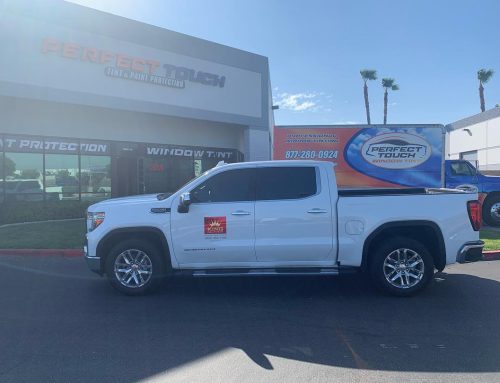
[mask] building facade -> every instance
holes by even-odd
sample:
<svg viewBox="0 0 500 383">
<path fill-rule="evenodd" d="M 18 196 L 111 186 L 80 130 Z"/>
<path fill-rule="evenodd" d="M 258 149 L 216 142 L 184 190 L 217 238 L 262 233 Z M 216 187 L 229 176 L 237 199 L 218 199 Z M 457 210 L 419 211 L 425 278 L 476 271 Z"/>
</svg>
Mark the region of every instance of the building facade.
<svg viewBox="0 0 500 383">
<path fill-rule="evenodd" d="M 482 113 L 454 122 L 446 126 L 446 159 L 462 159 L 470 161 L 477 166 L 482 173 L 492 175 L 500 175 L 500 107 L 496 107 Z"/>
<path fill-rule="evenodd" d="M 273 124 L 268 61 L 265 57 L 58 0 L 22 1 L 0 0 L 0 69 L 0 200 L 91 200 L 125 195 L 174 191 L 185 182 L 222 161 L 267 160 L 270 156 L 270 128 Z"/>
</svg>

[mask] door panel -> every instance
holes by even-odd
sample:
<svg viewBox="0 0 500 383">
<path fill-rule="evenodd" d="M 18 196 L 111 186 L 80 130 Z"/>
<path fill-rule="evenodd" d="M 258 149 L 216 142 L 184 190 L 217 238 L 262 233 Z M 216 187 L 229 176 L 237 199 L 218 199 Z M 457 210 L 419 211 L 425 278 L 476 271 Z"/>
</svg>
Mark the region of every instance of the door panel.
<svg viewBox="0 0 500 383">
<path fill-rule="evenodd" d="M 293 264 L 295 262 L 315 262 L 330 260 L 333 247 L 333 239 L 332 210 L 329 191 L 326 183 L 322 186 L 320 182 L 320 170 L 315 167 L 296 167 L 290 168 L 278 167 L 257 168 L 257 200 L 255 206 L 255 232 L 256 240 L 255 244 L 257 260 L 261 262 L 269 262 L 279 265 Z M 281 197 L 287 199 L 276 199 Z M 269 200 L 260 200 L 264 198 Z"/>
<path fill-rule="evenodd" d="M 192 204 L 188 213 L 179 213 L 173 208 L 172 215 L 171 229 L 175 254 L 180 264 L 207 264 L 252 262 L 256 261 L 254 246 L 254 202 L 234 202 L 232 203 L 214 203 Z"/>
<path fill-rule="evenodd" d="M 447 164 L 446 182 L 446 186 L 450 188 L 462 187 L 466 185 L 477 185 L 478 181 L 477 175 L 475 171 L 469 163 L 465 161 L 452 161 Z"/>
<path fill-rule="evenodd" d="M 244 263 L 255 263 L 255 234 L 254 230 L 255 208 L 255 168 L 248 168 L 222 171 L 214 175 L 197 186 L 190 191 L 192 203 L 187 213 L 178 213 L 177 208 L 179 201 L 174 201 L 171 217 L 171 230 L 175 255 L 179 263 L 184 266 L 211 267 L 223 266 L 228 267 L 237 267 Z"/>
</svg>

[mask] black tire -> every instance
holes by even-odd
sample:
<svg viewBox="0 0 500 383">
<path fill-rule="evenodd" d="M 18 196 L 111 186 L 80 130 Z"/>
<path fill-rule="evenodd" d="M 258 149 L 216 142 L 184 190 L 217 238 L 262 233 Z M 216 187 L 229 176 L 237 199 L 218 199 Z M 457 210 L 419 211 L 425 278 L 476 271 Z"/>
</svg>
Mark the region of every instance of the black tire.
<svg viewBox="0 0 500 383">
<path fill-rule="evenodd" d="M 420 242 L 410 238 L 402 237 L 393 237 L 379 243 L 370 256 L 369 263 L 369 270 L 373 283 L 381 290 L 392 295 L 405 297 L 413 295 L 425 288 L 432 279 L 434 272 L 434 264 L 433 259 L 426 247 Z M 418 264 L 417 269 L 407 269 L 410 274 L 421 276 L 421 278 L 408 277 L 412 281 L 405 287 L 401 286 L 399 287 L 394 285 L 408 283 L 407 275 L 403 268 L 400 273 L 399 269 L 392 269 L 388 267 L 393 267 L 392 261 L 393 257 L 397 258 L 397 251 L 399 248 L 402 260 L 406 256 L 408 260 L 416 254 L 420 258 L 415 258 L 406 264 L 412 264 L 419 259 L 423 262 Z M 397 274 L 401 275 L 392 284 L 388 279 L 390 277 L 396 276 Z M 391 254 L 391 265 L 385 265 L 384 262 Z M 403 264 L 395 262 L 398 268 Z M 401 249 L 409 249 L 406 252 Z M 396 274 L 389 274 L 389 272 L 393 272 Z M 389 275 L 386 279 L 386 273 Z"/>
<path fill-rule="evenodd" d="M 483 205 L 483 209 L 482 213 L 484 222 L 491 226 L 500 226 L 500 211 L 496 210 L 498 215 L 492 213 L 492 209 L 496 204 L 500 204 L 500 195 L 496 195 L 486 199 Z"/>
<path fill-rule="evenodd" d="M 167 266 L 164 258 L 158 248 L 148 241 L 138 239 L 131 239 L 116 244 L 111 250 L 105 260 L 105 270 L 109 281 L 114 288 L 127 295 L 142 295 L 154 291 L 160 284 L 167 274 Z M 125 280 L 122 282 L 115 272 L 115 264 L 119 256 L 120 258 L 117 265 L 117 269 L 120 270 L 118 264 L 124 265 L 123 254 L 128 258 L 141 256 L 141 251 L 148 259 L 146 266 L 140 266 L 138 261 L 135 267 L 140 268 L 145 267 L 142 271 L 146 273 L 150 270 L 150 274 L 141 275 L 144 280 L 148 277 L 147 281 L 143 284 L 138 270 L 134 269 L 127 276 L 132 276 L 132 279 L 129 285 L 136 285 L 135 287 L 125 285 Z M 117 273 L 125 277 L 126 273 Z M 136 277 L 131 275 L 136 271 Z M 138 285 L 135 283 L 135 279 L 139 281 Z M 146 257 L 142 256 L 143 262 Z M 122 266 L 126 268 L 129 266 Z"/>
</svg>

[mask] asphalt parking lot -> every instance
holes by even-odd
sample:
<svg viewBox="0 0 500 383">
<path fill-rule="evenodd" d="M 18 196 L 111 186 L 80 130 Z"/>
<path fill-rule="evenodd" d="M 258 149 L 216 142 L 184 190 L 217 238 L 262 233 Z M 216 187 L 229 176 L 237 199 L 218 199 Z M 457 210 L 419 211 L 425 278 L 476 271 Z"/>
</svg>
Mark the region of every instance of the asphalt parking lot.
<svg viewBox="0 0 500 383">
<path fill-rule="evenodd" d="M 90 274 L 81 258 L 4 256 L 0 260 L 0 356 L 0 382 L 98 382 L 171 382 L 402 382 L 500 382 L 500 261 L 454 266 L 441 273 L 424 293 L 414 298 L 404 299 L 380 295 L 359 275 L 338 278 L 296 277 L 271 278 L 179 279 L 171 282 L 155 295 L 142 297 L 125 297 L 114 291 L 106 280 Z"/>
</svg>

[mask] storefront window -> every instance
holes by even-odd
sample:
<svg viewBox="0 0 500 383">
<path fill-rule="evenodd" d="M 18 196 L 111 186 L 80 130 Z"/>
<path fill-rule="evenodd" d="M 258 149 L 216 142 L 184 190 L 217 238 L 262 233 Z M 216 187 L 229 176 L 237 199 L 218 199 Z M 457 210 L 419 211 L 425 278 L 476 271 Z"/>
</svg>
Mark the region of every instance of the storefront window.
<svg viewBox="0 0 500 383">
<path fill-rule="evenodd" d="M 5 173 L 9 173 L 9 174 L 13 173 L 13 172 L 15 165 L 10 159 L 8 163 L 4 157 L 4 156 L 3 152 L 0 152 L 0 202 L 3 202 L 4 198 L 4 185 Z"/>
<path fill-rule="evenodd" d="M 0 203 L 12 201 L 50 201 L 77 200 L 96 201 L 112 197 L 112 186 L 114 195 L 119 196 L 146 193 L 173 192 L 193 178 L 216 165 L 219 161 L 236 162 L 241 154 L 231 149 L 210 148 L 173 145 L 100 141 L 53 137 L 14 135 L 2 135 L 1 138 L 9 144 L 3 147 L 4 152 L 0 152 Z"/>
<path fill-rule="evenodd" d="M 43 201 L 43 155 L 36 153 L 6 153 L 4 167 L 4 177 L 5 201 Z"/>
<path fill-rule="evenodd" d="M 46 200 L 79 200 L 79 188 L 78 155 L 47 154 L 45 158 L 45 184 Z"/>
<path fill-rule="evenodd" d="M 175 170 L 174 187 L 173 191 L 177 191 L 180 187 L 195 177 L 194 168 L 194 162 L 192 158 L 176 158 L 174 166 L 175 166 Z"/>
<path fill-rule="evenodd" d="M 144 181 L 146 193 L 175 192 L 181 186 L 194 177 L 194 165 L 192 157 L 178 158 L 174 158 L 144 158 Z"/>
<path fill-rule="evenodd" d="M 145 158 L 143 163 L 144 165 L 144 182 L 146 194 L 150 193 L 171 192 L 173 191 L 173 182 L 172 184 L 174 166 L 172 158 Z"/>
<path fill-rule="evenodd" d="M 107 156 L 81 156 L 81 171 L 80 175 L 81 193 L 81 198 L 87 200 L 98 200 L 112 197 L 111 196 L 111 157 Z"/>
<path fill-rule="evenodd" d="M 205 158 L 199 161 L 201 161 L 202 172 L 204 172 L 216 166 L 221 160 L 213 158 Z"/>
<path fill-rule="evenodd" d="M 194 176 L 196 177 L 200 176 L 203 172 L 203 167 L 202 160 L 200 159 L 195 159 L 194 162 Z"/>
</svg>

